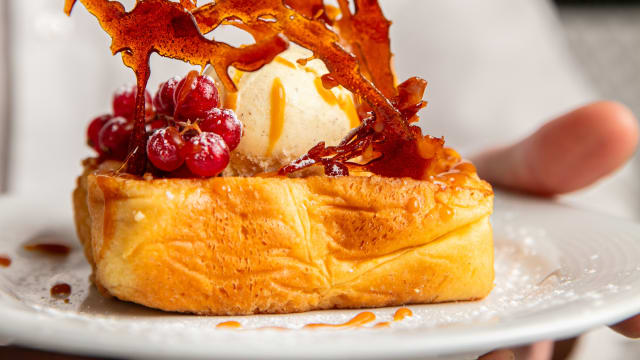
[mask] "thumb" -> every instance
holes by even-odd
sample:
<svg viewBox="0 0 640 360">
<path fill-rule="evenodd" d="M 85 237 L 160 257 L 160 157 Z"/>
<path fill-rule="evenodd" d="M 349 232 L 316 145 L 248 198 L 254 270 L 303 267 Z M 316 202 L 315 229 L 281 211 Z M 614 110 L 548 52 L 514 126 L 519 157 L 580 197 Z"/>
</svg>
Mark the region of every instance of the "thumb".
<svg viewBox="0 0 640 360">
<path fill-rule="evenodd" d="M 587 105 L 551 121 L 527 138 L 511 146 L 492 150 L 478 156 L 474 161 L 479 175 L 495 185 L 526 192 L 544 195 L 552 195 L 570 192 L 586 187 L 612 172 L 621 166 L 633 155 L 638 143 L 639 133 L 638 122 L 628 108 L 616 102 L 604 101 Z"/>
</svg>

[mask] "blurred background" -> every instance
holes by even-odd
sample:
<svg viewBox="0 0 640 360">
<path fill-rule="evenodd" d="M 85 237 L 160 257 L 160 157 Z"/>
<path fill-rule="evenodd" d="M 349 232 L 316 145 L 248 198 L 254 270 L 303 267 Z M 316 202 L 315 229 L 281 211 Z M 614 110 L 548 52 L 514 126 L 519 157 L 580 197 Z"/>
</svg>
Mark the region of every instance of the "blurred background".
<svg viewBox="0 0 640 360">
<path fill-rule="evenodd" d="M 619 100 L 640 116 L 640 8 L 635 1 L 486 0 L 477 2 L 461 0 L 380 0 L 386 15 L 393 20 L 392 43 L 399 80 L 418 75 L 429 81 L 427 97 L 430 105 L 421 113 L 423 129 L 435 136 L 444 136 L 448 143 L 468 157 L 483 148 L 513 142 L 527 135 L 549 119 L 596 99 Z M 132 72 L 123 66 L 119 55 L 111 56 L 108 37 L 81 4 L 76 5 L 72 19 L 62 13 L 63 0 L 2 0 L 0 4 L 0 189 L 7 193 L 40 197 L 44 203 L 58 203 L 67 210 L 76 176 L 81 172 L 80 161 L 92 153 L 85 144 L 85 130 L 89 121 L 97 115 L 110 112 L 111 96 L 118 86 L 135 81 Z M 614 176 L 582 192 L 564 197 L 559 201 L 615 216 L 640 221 L 640 156 L 635 158 Z M 639 357 L 638 344 L 616 336 L 609 330 L 598 330 L 580 343 L 581 359 L 626 359 Z M 173 75 L 185 73 L 191 68 L 179 62 L 161 59 L 156 56 L 152 59 L 152 76 L 148 88 L 153 94 L 159 83 Z"/>
</svg>

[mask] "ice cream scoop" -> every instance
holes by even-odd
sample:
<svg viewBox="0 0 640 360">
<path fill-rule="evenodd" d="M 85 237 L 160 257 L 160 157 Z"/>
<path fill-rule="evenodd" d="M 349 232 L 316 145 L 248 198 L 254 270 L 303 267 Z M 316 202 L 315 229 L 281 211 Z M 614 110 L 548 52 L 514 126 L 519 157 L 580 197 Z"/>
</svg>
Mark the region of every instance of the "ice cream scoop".
<svg viewBox="0 0 640 360">
<path fill-rule="evenodd" d="M 278 56 L 274 61 L 255 72 L 244 72 L 231 68 L 230 75 L 238 87 L 238 92 L 231 92 L 220 84 L 220 94 L 224 107 L 233 109 L 244 126 L 244 134 L 236 150 L 232 152 L 230 163 L 224 174 L 228 176 L 251 176 L 258 173 L 274 171 L 302 155 L 319 142 L 323 141 L 328 145 L 335 145 L 359 122 L 351 92 L 339 86 L 329 90 L 322 86 L 321 76 L 329 72 L 321 60 L 314 59 L 303 65 L 298 64 L 295 60 L 311 58 L 312 52 L 292 43 L 289 49 Z M 211 68 L 205 72 L 218 81 L 215 73 Z"/>
</svg>

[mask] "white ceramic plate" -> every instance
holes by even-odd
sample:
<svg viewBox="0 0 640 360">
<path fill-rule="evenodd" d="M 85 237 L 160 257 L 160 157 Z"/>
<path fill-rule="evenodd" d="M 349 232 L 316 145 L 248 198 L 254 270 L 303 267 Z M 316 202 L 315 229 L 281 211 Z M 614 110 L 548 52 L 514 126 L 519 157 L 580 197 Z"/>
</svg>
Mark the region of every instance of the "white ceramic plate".
<svg viewBox="0 0 640 360">
<path fill-rule="evenodd" d="M 244 326 L 242 330 L 218 330 L 214 326 L 230 317 L 200 317 L 165 313 L 101 297 L 88 281 L 90 271 L 76 242 L 69 207 L 64 203 L 44 204 L 17 198 L 0 198 L 0 254 L 8 254 L 14 261 L 9 268 L 0 268 L 0 341 L 45 349 L 113 357 L 202 359 L 223 358 L 412 358 L 477 352 L 550 338 L 568 337 L 603 324 L 611 324 L 640 312 L 640 225 L 558 205 L 552 202 L 498 193 L 493 219 L 496 247 L 496 287 L 487 299 L 475 302 L 409 306 L 415 316 L 391 324 L 391 328 L 328 330 L 298 330 L 305 324 L 318 322 L 341 323 L 355 316 L 359 311 L 323 311 L 289 315 L 251 316 L 233 318 Z M 74 245 L 74 249 L 68 257 L 54 258 L 25 251 L 22 245 L 38 241 L 61 242 Z M 50 297 L 48 289 L 57 282 L 71 283 L 73 291 L 68 304 Z M 378 321 L 390 321 L 396 308 L 372 309 Z M 266 326 L 288 327 L 295 330 L 285 331 L 257 329 Z"/>
</svg>

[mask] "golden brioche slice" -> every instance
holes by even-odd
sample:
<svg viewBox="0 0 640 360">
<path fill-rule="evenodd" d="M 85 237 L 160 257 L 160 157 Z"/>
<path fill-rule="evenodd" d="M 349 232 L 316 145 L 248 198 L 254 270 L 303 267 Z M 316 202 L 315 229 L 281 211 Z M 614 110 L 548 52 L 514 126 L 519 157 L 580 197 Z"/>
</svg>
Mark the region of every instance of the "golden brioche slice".
<svg viewBox="0 0 640 360">
<path fill-rule="evenodd" d="M 164 310 L 214 315 L 233 315 L 263 313 L 284 313 L 333 308 L 356 308 L 478 299 L 486 296 L 492 288 L 494 279 L 492 232 L 488 219 L 492 211 L 493 194 L 490 185 L 479 179 L 475 173 L 458 173 L 455 187 L 442 182 L 372 176 L 323 177 L 315 176 L 304 178 L 219 177 L 208 179 L 164 179 L 146 180 L 121 177 L 110 172 L 88 170 L 79 180 L 74 196 L 76 220 L 79 235 L 94 269 L 94 281 L 102 291 L 121 299 Z"/>
</svg>

